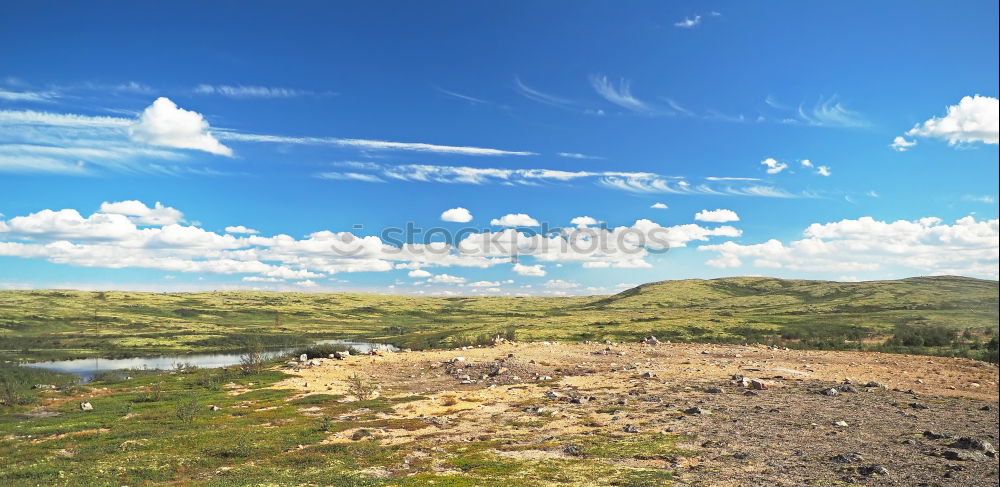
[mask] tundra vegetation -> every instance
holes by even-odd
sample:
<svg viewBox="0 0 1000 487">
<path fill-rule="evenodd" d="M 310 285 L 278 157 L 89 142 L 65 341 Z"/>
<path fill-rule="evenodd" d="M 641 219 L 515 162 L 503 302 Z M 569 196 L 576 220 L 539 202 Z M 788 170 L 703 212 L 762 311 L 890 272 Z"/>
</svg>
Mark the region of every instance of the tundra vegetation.
<svg viewBox="0 0 1000 487">
<path fill-rule="evenodd" d="M 541 297 L 427 297 L 349 293 L 323 294 L 251 292 L 165 293 L 55 291 L 0 291 L 0 360 L 36 360 L 95 356 L 116 357 L 247 349 L 248 342 L 271 347 L 304 347 L 317 340 L 339 338 L 384 342 L 417 350 L 490 343 L 496 335 L 530 341 L 633 341 L 648 335 L 675 342 L 730 343 L 761 343 L 801 349 L 865 350 L 967 357 L 997 362 L 998 282 L 958 277 L 922 277 L 898 280 L 854 283 L 760 278 L 668 281 L 646 284 L 609 296 Z M 328 350 L 306 349 L 310 356 L 325 356 Z"/>
<path fill-rule="evenodd" d="M 796 438 L 833 448 L 838 442 L 822 443 L 823 429 L 796 429 L 821 412 L 854 422 L 868 414 L 880 414 L 878 424 L 900 417 L 900 406 L 927 424 L 946 421 L 960 433 L 995 440 L 995 423 L 995 396 L 982 400 L 996 383 L 995 366 L 966 360 L 953 361 L 969 378 L 945 374 L 967 398 L 923 400 L 930 409 L 914 409 L 906 393 L 876 388 L 832 399 L 814 393 L 838 384 L 781 379 L 767 390 L 741 392 L 729 379 L 738 362 L 789 353 L 786 363 L 760 367 L 794 367 L 803 362 L 795 349 L 903 352 L 997 360 L 997 282 L 942 277 L 859 283 L 844 283 L 748 278 L 650 283 L 615 295 L 556 298 L 473 297 L 447 298 L 369 295 L 234 292 L 170 293 L 39 291 L 0 291 L 0 331 L 5 362 L 0 361 L 0 479 L 9 485 L 299 485 L 354 486 L 590 485 L 625 486 L 670 485 L 678 475 L 710 478 L 712 469 L 698 466 L 709 458 L 730 459 L 717 467 L 744 471 L 756 452 L 711 453 L 747 432 L 715 430 L 746 414 L 759 414 L 753 429 L 780 428 L 772 438 Z M 124 356 L 223 350 L 239 351 L 242 361 L 227 368 L 106 371 L 85 385 L 68 375 L 14 365 L 13 361 L 90 356 Z M 382 341 L 414 349 L 438 349 L 491 343 L 496 336 L 516 341 L 634 341 L 653 334 L 662 342 L 761 343 L 794 349 L 788 353 L 765 347 L 659 349 L 648 345 L 568 347 L 532 345 L 517 348 L 389 354 L 398 358 L 348 356 L 347 360 L 325 359 L 343 346 L 309 344 L 330 337 Z M 896 451 L 922 439 L 920 422 L 879 447 L 887 454 L 863 452 L 869 460 L 911 457 Z M 819 459 L 814 470 L 777 469 L 816 479 L 869 475 Z M 863 354 L 839 359 L 830 352 L 814 352 L 812 373 L 844 378 L 845 370 L 822 371 L 831 361 L 852 368 Z M 263 344 L 294 347 L 306 362 L 268 361 Z M 929 360 L 898 355 L 899 365 L 908 372 L 940 367 Z M 695 370 L 715 371 L 671 381 L 656 379 L 672 371 L 693 375 Z M 645 374 L 630 362 L 660 368 Z M 876 367 L 890 367 L 896 360 L 881 358 Z M 891 475 L 904 475 L 895 464 L 887 463 Z M 911 381 L 905 387 L 940 387 Z M 913 469 L 912 479 L 930 478 Z"/>
</svg>

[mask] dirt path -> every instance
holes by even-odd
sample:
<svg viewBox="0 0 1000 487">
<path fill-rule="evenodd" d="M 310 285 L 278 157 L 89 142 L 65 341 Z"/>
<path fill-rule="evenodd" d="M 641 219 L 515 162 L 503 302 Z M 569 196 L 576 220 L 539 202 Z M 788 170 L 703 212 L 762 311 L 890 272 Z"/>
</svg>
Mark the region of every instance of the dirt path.
<svg viewBox="0 0 1000 487">
<path fill-rule="evenodd" d="M 835 482 L 874 485 L 997 485 L 997 455 L 958 440 L 963 437 L 998 444 L 998 368 L 994 365 L 960 359 L 870 353 L 774 350 L 763 346 L 556 344 L 537 343 L 443 351 L 387 353 L 381 356 L 357 356 L 295 368 L 294 375 L 274 387 L 301 390 L 303 394 L 347 394 L 344 380 L 355 372 L 380 382 L 383 397 L 421 396 L 377 415 L 384 426 L 373 431 L 383 444 L 414 445 L 414 455 L 432 455 L 433 449 L 472 441 L 501 440 L 504 447 L 489 452 L 500 457 L 534 460 L 578 457 L 568 438 L 590 437 L 599 442 L 602 437 L 663 433 L 679 436 L 683 455 L 636 455 L 616 460 L 646 468 L 671 469 L 680 485 L 797 485 Z M 327 442 L 354 442 L 356 429 L 331 434 Z"/>
</svg>

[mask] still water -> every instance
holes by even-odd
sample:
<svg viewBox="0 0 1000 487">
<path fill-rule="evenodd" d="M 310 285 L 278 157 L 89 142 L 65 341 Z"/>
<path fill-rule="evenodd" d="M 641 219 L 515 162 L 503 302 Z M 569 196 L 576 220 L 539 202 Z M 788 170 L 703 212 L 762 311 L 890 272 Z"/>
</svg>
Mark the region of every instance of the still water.
<svg viewBox="0 0 1000 487">
<path fill-rule="evenodd" d="M 172 369 L 181 364 L 205 368 L 223 367 L 240 363 L 240 353 L 208 353 L 202 354 L 168 355 L 164 356 L 112 359 L 97 357 L 92 358 L 36 362 L 23 365 L 77 375 L 85 382 L 89 381 L 99 372 L 128 369 Z M 383 350 L 398 350 L 394 346 L 387 344 L 341 340 L 322 340 L 314 344 L 334 344 L 352 347 L 365 354 L 372 349 Z M 264 352 L 268 359 L 287 356 L 301 347 L 292 347 Z"/>
</svg>

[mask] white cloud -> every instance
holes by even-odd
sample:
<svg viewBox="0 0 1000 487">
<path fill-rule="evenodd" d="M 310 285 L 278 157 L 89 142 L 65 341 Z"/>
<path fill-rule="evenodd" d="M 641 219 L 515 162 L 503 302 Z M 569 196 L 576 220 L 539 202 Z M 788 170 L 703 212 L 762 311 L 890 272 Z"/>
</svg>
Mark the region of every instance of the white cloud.
<svg viewBox="0 0 1000 487">
<path fill-rule="evenodd" d="M 629 81 L 623 78 L 619 80 L 617 87 L 603 75 L 593 75 L 591 78 L 591 85 L 598 94 L 606 100 L 612 103 L 632 111 L 647 113 L 653 111 L 651 107 L 631 94 Z"/>
<path fill-rule="evenodd" d="M 317 178 L 335 180 L 353 180 L 372 183 L 383 183 L 386 181 L 376 175 L 352 172 L 334 172 L 323 172 L 315 175 Z"/>
<path fill-rule="evenodd" d="M 599 222 L 597 220 L 591 217 L 587 216 L 581 216 L 573 218 L 570 222 L 571 224 L 576 225 L 580 227 L 584 227 L 590 225 L 595 225 Z"/>
<path fill-rule="evenodd" d="M 546 183 L 563 183 L 588 179 L 603 187 L 637 193 L 663 193 L 697 195 L 727 195 L 790 198 L 809 195 L 805 193 L 797 195 L 776 187 L 757 184 L 758 178 L 710 177 L 704 178 L 711 183 L 691 184 L 682 177 L 668 176 L 645 172 L 599 171 L 571 171 L 548 169 L 516 169 L 418 164 L 386 165 L 369 162 L 357 163 L 342 163 L 356 169 L 367 171 L 371 173 L 317 173 L 315 177 L 330 179 L 352 179 L 370 182 L 382 182 L 389 180 L 429 183 L 464 184 L 489 184 L 537 186 Z"/>
<path fill-rule="evenodd" d="M 105 202 L 100 205 L 100 212 L 108 214 L 116 214 L 128 216 L 134 222 L 141 225 L 167 225 L 177 223 L 183 221 L 183 213 L 173 208 L 164 206 L 159 202 L 155 203 L 153 208 L 149 208 L 142 202 L 135 200 L 128 200 L 119 202 Z"/>
<path fill-rule="evenodd" d="M 225 232 L 232 234 L 249 234 L 254 235 L 259 233 L 257 230 L 240 225 L 236 226 L 229 226 L 225 227 Z"/>
<path fill-rule="evenodd" d="M 726 209 L 709 210 L 705 209 L 697 213 L 694 217 L 696 221 L 719 223 L 739 221 L 740 219 L 736 212 Z"/>
<path fill-rule="evenodd" d="M 319 286 L 318 285 L 315 281 L 307 279 L 308 280 L 297 281 L 293 283 L 297 286 L 308 288 L 311 288 Z"/>
<path fill-rule="evenodd" d="M 439 218 L 443 221 L 449 222 L 466 223 L 472 221 L 473 217 L 471 213 L 466 208 L 461 207 L 457 207 L 443 211 Z"/>
<path fill-rule="evenodd" d="M 557 155 L 561 157 L 575 159 L 588 159 L 592 160 L 603 159 L 605 158 L 598 156 L 594 156 L 580 153 L 570 152 L 558 152 Z"/>
<path fill-rule="evenodd" d="M 785 163 L 780 162 L 773 158 L 767 158 L 763 160 L 759 163 L 767 167 L 766 172 L 769 174 L 777 174 L 781 172 L 789 166 Z"/>
<path fill-rule="evenodd" d="M 893 149 L 899 152 L 903 152 L 907 151 L 911 147 L 917 145 L 917 141 L 911 141 L 906 139 L 902 136 L 896 136 L 893 141 L 890 145 Z"/>
<path fill-rule="evenodd" d="M 219 85 L 199 84 L 193 91 L 198 94 L 209 95 L 218 95 L 235 98 L 289 98 L 316 94 L 312 91 L 278 87 L 271 87 L 247 85 L 231 86 L 233 85 Z"/>
<path fill-rule="evenodd" d="M 571 281 L 567 281 L 559 279 L 550 280 L 545 283 L 544 286 L 549 289 L 571 289 L 579 287 L 579 283 Z"/>
<path fill-rule="evenodd" d="M 693 17 L 687 17 L 680 21 L 674 23 L 674 27 L 687 28 L 693 28 L 701 23 L 701 15 L 696 15 Z"/>
<path fill-rule="evenodd" d="M 151 145 L 176 148 L 200 150 L 219 155 L 232 156 L 232 150 L 219 142 L 209 131 L 209 125 L 200 113 L 179 108 L 176 104 L 166 97 L 159 97 L 143 111 L 138 121 L 129 128 L 129 134 L 134 140 Z"/>
<path fill-rule="evenodd" d="M 476 156 L 527 156 L 538 155 L 534 152 L 522 151 L 512 151 L 490 148 L 467 146 L 456 146 L 414 142 L 401 142 L 366 139 L 359 139 L 328 137 L 301 137 L 260 134 L 250 134 L 231 131 L 220 131 L 218 135 L 220 139 L 246 142 L 306 145 L 331 145 L 355 148 L 363 150 L 386 150 L 407 151 Z"/>
<path fill-rule="evenodd" d="M 526 265 L 519 263 L 515 263 L 512 269 L 515 273 L 523 276 L 540 277 L 545 276 L 546 272 L 543 265 L 539 264 L 535 265 Z"/>
<path fill-rule="evenodd" d="M 909 136 L 931 137 L 947 140 L 950 145 L 979 142 L 990 144 L 998 144 L 1000 140 L 1000 100 L 992 97 L 976 95 L 963 97 L 957 105 L 948 106 L 945 117 L 933 117 L 905 133 Z"/>
<path fill-rule="evenodd" d="M 817 102 L 811 109 L 807 109 L 800 106 L 798 110 L 798 114 L 802 123 L 815 126 L 836 127 L 845 127 L 852 128 L 869 126 L 868 121 L 859 113 L 848 109 L 842 103 L 838 101 L 836 96 L 832 96 L 828 98 L 820 98 Z"/>
<path fill-rule="evenodd" d="M 934 216 L 912 221 L 901 220 L 893 222 L 880 221 L 869 217 L 823 224 L 814 223 L 803 232 L 804 238 L 787 244 L 774 239 L 758 244 L 743 245 L 732 242 L 702 246 L 698 249 L 718 254 L 706 263 L 717 267 L 732 268 L 744 266 L 744 260 L 751 259 L 752 266 L 771 269 L 778 268 L 800 271 L 845 273 L 864 272 L 886 272 L 897 268 L 906 273 L 927 274 L 951 274 L 997 278 L 1000 229 L 1000 220 L 977 220 L 969 215 L 949 225 Z"/>
<path fill-rule="evenodd" d="M 455 276 L 447 274 L 437 274 L 439 275 L 434 275 L 426 281 L 432 283 L 455 284 L 460 284 L 465 282 L 467 280 L 463 277 Z"/>
<path fill-rule="evenodd" d="M 514 87 L 517 92 L 526 98 L 536 102 L 560 108 L 574 110 L 579 110 L 578 104 L 571 100 L 544 93 L 525 84 L 519 77 L 515 76 L 514 81 Z"/>
<path fill-rule="evenodd" d="M 521 227 L 538 226 L 539 222 L 527 214 L 519 213 L 517 214 L 507 214 L 498 219 L 491 219 L 491 225 L 495 225 L 513 227 Z"/>
<path fill-rule="evenodd" d="M 473 287 L 495 287 L 500 286 L 500 282 L 496 281 L 487 281 L 479 281 L 473 282 L 468 284 L 468 286 Z"/>
<path fill-rule="evenodd" d="M 407 275 L 412 278 L 426 278 L 431 276 L 431 273 L 425 270 L 421 269 L 415 269 L 410 271 L 409 271 Z"/>
<path fill-rule="evenodd" d="M 816 172 L 816 173 L 822 176 L 830 176 L 831 174 L 830 168 L 827 166 L 818 166 Z"/>
<path fill-rule="evenodd" d="M 814 167 L 813 163 L 809 160 L 808 159 L 804 159 L 800 161 L 801 166 L 804 167 L 808 168 L 812 168 Z"/>
<path fill-rule="evenodd" d="M 22 91 L 20 92 L 10 91 L 0 88 L 0 100 L 19 102 L 41 102 L 46 103 L 51 102 L 58 98 L 58 94 L 54 92 L 42 92 Z"/>
<path fill-rule="evenodd" d="M 658 202 L 651 205 L 650 208 L 655 209 L 668 209 L 667 205 L 663 203 Z"/>
</svg>

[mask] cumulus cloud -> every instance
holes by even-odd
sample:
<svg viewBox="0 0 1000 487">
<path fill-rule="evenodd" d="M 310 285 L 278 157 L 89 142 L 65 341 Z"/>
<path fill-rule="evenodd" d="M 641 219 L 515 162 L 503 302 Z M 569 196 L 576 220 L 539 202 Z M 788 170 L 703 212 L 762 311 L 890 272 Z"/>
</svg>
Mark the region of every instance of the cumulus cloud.
<svg viewBox="0 0 1000 487">
<path fill-rule="evenodd" d="M 183 213 L 175 208 L 163 206 L 160 202 L 156 202 L 153 208 L 148 207 L 142 202 L 135 200 L 129 200 L 118 202 L 105 202 L 101 204 L 100 209 L 101 213 L 124 215 L 134 222 L 141 225 L 167 225 L 177 223 L 183 221 Z"/>
<path fill-rule="evenodd" d="M 200 113 L 179 108 L 174 102 L 165 97 L 159 97 L 140 114 L 140 119 L 129 128 L 129 135 L 133 140 L 150 145 L 186 149 L 202 150 L 217 155 L 232 156 L 232 150 L 218 141 L 209 131 L 209 124 Z"/>
<path fill-rule="evenodd" d="M 812 168 L 814 167 L 813 163 L 809 160 L 808 159 L 804 159 L 800 161 L 801 166 L 804 167 L 808 168 Z"/>
<path fill-rule="evenodd" d="M 467 280 L 463 277 L 455 276 L 447 274 L 437 274 L 439 275 L 434 275 L 427 280 L 431 283 L 452 284 L 462 284 Z"/>
<path fill-rule="evenodd" d="M 225 232 L 232 234 L 256 234 L 260 233 L 257 230 L 240 225 L 236 226 L 229 226 L 225 227 Z"/>
<path fill-rule="evenodd" d="M 540 264 L 532 265 L 526 265 L 519 263 L 515 263 L 512 269 L 517 274 L 524 276 L 537 277 L 541 277 L 546 275 L 546 271 L 544 270 L 544 266 Z"/>
<path fill-rule="evenodd" d="M 513 227 L 523 227 L 538 226 L 539 222 L 527 214 L 519 213 L 517 214 L 507 214 L 497 219 L 497 218 L 491 220 L 491 225 L 495 225 Z"/>
<path fill-rule="evenodd" d="M 997 278 L 1000 234 L 1000 223 L 997 219 L 977 220 L 972 216 L 968 216 L 946 225 L 940 218 L 928 217 L 912 221 L 902 220 L 888 222 L 865 217 L 830 223 L 813 223 L 803 233 L 804 238 L 786 243 L 773 239 L 763 243 L 743 245 L 731 241 L 717 244 L 699 246 L 700 251 L 713 252 L 717 255 L 708 261 L 709 265 L 725 268 L 737 268 L 749 264 L 758 268 L 802 271 L 843 273 L 887 271 L 897 268 L 906 273 L 925 274 L 951 274 Z"/>
<path fill-rule="evenodd" d="M 695 220 L 700 221 L 717 223 L 732 222 L 740 220 L 736 212 L 726 209 L 709 210 L 705 209 L 695 214 Z"/>
<path fill-rule="evenodd" d="M 468 286 L 473 287 L 488 287 L 486 288 L 500 286 L 501 283 L 498 281 L 488 281 L 482 280 L 484 281 L 479 281 L 473 282 L 468 284 Z"/>
<path fill-rule="evenodd" d="M 299 238 L 281 234 L 269 236 L 259 235 L 242 226 L 227 227 L 228 233 L 216 233 L 182 221 L 182 212 L 161 204 L 147 205 L 139 201 L 105 202 L 101 210 L 86 217 L 74 209 L 44 210 L 0 221 L 0 254 L 77 266 L 111 268 L 144 268 L 175 272 L 230 274 L 299 281 L 328 277 L 336 273 L 383 272 L 408 268 L 410 278 L 426 279 L 423 283 L 463 284 L 466 279 L 450 274 L 435 274 L 423 269 L 436 267 L 487 268 L 501 264 L 512 264 L 514 273 L 526 276 L 546 276 L 545 262 L 557 266 L 575 262 L 586 268 L 632 268 L 651 267 L 646 258 L 660 251 L 715 237 L 738 237 L 741 231 L 728 225 L 709 229 L 693 223 L 666 227 L 642 218 L 630 226 L 569 228 L 543 235 L 513 228 L 469 234 L 457 242 L 409 243 L 384 242 L 379 236 L 320 230 Z"/>
<path fill-rule="evenodd" d="M 443 211 L 439 218 L 443 221 L 449 222 L 466 223 L 472 221 L 473 217 L 468 209 L 461 207 L 457 207 Z"/>
<path fill-rule="evenodd" d="M 976 95 L 963 97 L 957 105 L 948 106 L 946 116 L 932 118 L 906 132 L 909 137 L 929 137 L 947 140 L 950 145 L 979 142 L 987 144 L 997 144 L 1000 137 L 1000 100 L 992 97 Z"/>
<path fill-rule="evenodd" d="M 893 141 L 890 145 L 893 149 L 899 152 L 904 152 L 918 143 L 915 140 L 913 141 L 908 140 L 902 136 L 896 136 Z"/>
<path fill-rule="evenodd" d="M 658 202 L 651 205 L 650 208 L 655 209 L 668 209 L 667 205 L 663 203 Z"/>
<path fill-rule="evenodd" d="M 827 166 L 818 166 L 816 169 L 816 173 L 822 176 L 829 176 L 832 174 L 830 168 Z"/>
<path fill-rule="evenodd" d="M 576 288 L 580 286 L 580 284 L 572 281 L 568 281 L 559 279 L 555 279 L 547 281 L 544 285 L 546 288 L 553 289 L 569 289 Z"/>
<path fill-rule="evenodd" d="M 777 174 L 788 168 L 788 164 L 780 162 L 773 158 L 767 158 L 762 160 L 760 164 L 766 166 L 766 172 L 769 174 Z"/>
<path fill-rule="evenodd" d="M 599 222 L 597 220 L 591 217 L 587 216 L 580 216 L 572 219 L 570 223 L 577 226 L 584 227 L 590 225 L 595 225 Z"/>
</svg>

